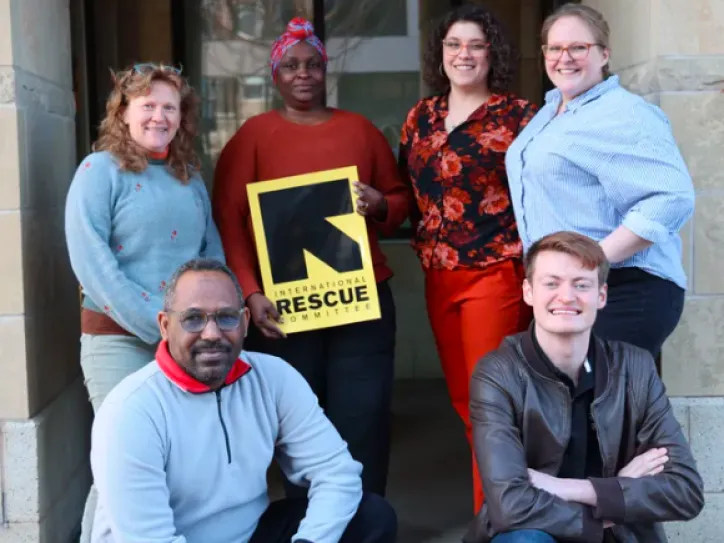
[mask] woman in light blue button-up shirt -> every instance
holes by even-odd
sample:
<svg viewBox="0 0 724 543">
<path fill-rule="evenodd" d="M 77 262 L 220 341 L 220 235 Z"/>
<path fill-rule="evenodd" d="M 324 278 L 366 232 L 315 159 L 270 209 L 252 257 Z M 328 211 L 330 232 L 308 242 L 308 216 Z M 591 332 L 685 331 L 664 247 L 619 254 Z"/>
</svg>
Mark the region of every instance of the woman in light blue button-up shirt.
<svg viewBox="0 0 724 543">
<path fill-rule="evenodd" d="M 641 346 L 657 357 L 664 341 L 677 325 L 683 308 L 686 278 L 682 265 L 679 231 L 691 216 L 694 208 L 694 192 L 691 178 L 674 140 L 668 120 L 660 109 L 621 87 L 617 76 L 608 74 L 609 28 L 600 13 L 586 6 L 566 4 L 547 19 L 542 30 L 543 50 L 547 74 L 556 88 L 547 93 L 545 105 L 522 132 L 507 152 L 506 165 L 514 209 L 524 249 L 545 235 L 562 230 L 576 231 L 599 241 L 612 264 L 607 305 L 598 315 L 595 332 L 602 337 L 621 340 Z"/>
</svg>

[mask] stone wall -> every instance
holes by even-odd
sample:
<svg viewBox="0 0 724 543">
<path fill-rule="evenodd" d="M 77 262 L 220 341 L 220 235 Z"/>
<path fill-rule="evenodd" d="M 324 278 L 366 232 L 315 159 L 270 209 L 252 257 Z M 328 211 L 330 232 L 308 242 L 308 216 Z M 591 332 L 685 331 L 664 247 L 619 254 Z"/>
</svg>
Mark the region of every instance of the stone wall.
<svg viewBox="0 0 724 543">
<path fill-rule="evenodd" d="M 90 479 L 87 461 L 89 415 L 88 401 L 79 375 L 78 352 L 79 322 L 77 286 L 70 269 L 65 247 L 63 222 L 65 197 L 76 163 L 74 104 L 72 77 L 69 0 L 0 0 L 0 238 L 3 242 L 3 256 L 0 260 L 0 362 L 4 371 L 0 383 L 0 481 L 5 502 L 2 510 L 7 516 L 0 527 L 0 542 L 67 542 L 77 522 Z"/>
<path fill-rule="evenodd" d="M 693 178 L 697 196 L 695 218 L 683 229 L 684 263 L 690 281 L 683 317 L 677 329 L 665 345 L 662 360 L 664 380 L 682 425 L 687 433 L 705 483 L 707 505 L 703 513 L 693 522 L 667 526 L 672 541 L 702 542 L 719 541 L 724 523 L 724 464 L 719 453 L 724 445 L 724 277 L 720 268 L 724 255 L 724 98 L 722 92 L 724 76 L 724 2 L 717 0 L 588 0 L 584 2 L 603 12 L 612 29 L 612 67 L 627 88 L 658 104 L 669 117 L 673 130 Z"/>
</svg>

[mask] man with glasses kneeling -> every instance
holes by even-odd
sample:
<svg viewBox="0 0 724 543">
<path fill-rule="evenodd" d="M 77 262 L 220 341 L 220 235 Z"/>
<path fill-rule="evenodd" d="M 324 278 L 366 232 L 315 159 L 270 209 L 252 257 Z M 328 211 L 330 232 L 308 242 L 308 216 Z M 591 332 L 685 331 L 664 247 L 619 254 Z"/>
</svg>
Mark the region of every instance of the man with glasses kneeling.
<svg viewBox="0 0 724 543">
<path fill-rule="evenodd" d="M 125 379 L 109 394 L 97 414 L 93 425 L 91 463 L 99 497 L 92 537 L 94 543 L 153 541 L 157 543 L 338 543 L 393 543 L 397 527 L 395 512 L 382 497 L 362 494 L 361 465 L 350 456 L 347 446 L 322 411 L 307 382 L 288 363 L 267 355 L 242 351 L 249 316 L 237 280 L 226 266 L 213 260 L 197 259 L 184 264 L 174 275 L 166 292 L 164 308 L 158 318 L 162 339 L 154 361 Z M 287 477 L 296 484 L 309 487 L 308 499 L 286 499 L 269 504 L 266 475 L 273 458 L 277 460 Z"/>
</svg>

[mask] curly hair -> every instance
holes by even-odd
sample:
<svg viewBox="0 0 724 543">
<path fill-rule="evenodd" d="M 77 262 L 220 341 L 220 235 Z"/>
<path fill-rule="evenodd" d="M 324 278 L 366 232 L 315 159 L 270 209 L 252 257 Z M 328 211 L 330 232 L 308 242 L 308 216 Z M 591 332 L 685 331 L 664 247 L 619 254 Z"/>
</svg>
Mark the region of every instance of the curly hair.
<svg viewBox="0 0 724 543">
<path fill-rule="evenodd" d="M 167 167 L 176 178 L 187 183 L 195 171 L 199 171 L 201 163 L 194 149 L 194 139 L 196 135 L 198 111 L 198 99 L 193 89 L 176 69 L 164 66 L 145 65 L 148 69 L 138 71 L 135 67 L 112 73 L 113 88 L 106 103 L 106 116 L 101 122 L 98 139 L 93 146 L 93 151 L 108 151 L 117 159 L 122 170 L 137 172 L 143 172 L 148 164 L 147 152 L 132 139 L 127 125 L 124 121 L 124 114 L 131 99 L 149 94 L 153 82 L 164 82 L 177 89 L 180 96 L 180 123 L 178 131 L 169 146 Z"/>
<path fill-rule="evenodd" d="M 441 18 L 431 30 L 423 57 L 423 79 L 433 89 L 438 92 L 447 92 L 450 87 L 450 80 L 441 68 L 443 57 L 442 42 L 453 24 L 460 21 L 477 23 L 489 41 L 490 69 L 488 76 L 488 87 L 490 91 L 498 93 L 507 91 L 513 78 L 515 56 L 513 47 L 509 41 L 502 25 L 492 13 L 481 6 L 473 5 L 464 5 L 451 11 Z"/>
</svg>

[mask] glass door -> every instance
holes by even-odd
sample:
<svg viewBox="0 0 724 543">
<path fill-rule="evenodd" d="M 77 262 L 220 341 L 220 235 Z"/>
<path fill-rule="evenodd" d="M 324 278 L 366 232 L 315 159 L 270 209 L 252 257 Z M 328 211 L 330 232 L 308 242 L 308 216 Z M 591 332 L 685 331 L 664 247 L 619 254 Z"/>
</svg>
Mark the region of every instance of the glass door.
<svg viewBox="0 0 724 543">
<path fill-rule="evenodd" d="M 420 77 L 420 57 L 422 36 L 430 19 L 446 11 L 452 5 L 446 0 L 182 0 L 171 3 L 174 7 L 173 22 L 176 59 L 183 64 L 185 72 L 200 95 L 202 112 L 200 149 L 207 183 L 212 177 L 213 167 L 223 146 L 243 122 L 280 104 L 270 77 L 268 61 L 271 44 L 292 17 L 299 15 L 313 21 L 317 34 L 324 39 L 330 57 L 327 100 L 328 105 L 358 112 L 366 116 L 384 133 L 393 149 L 397 148 L 400 128 L 407 112 L 426 91 Z"/>
</svg>

